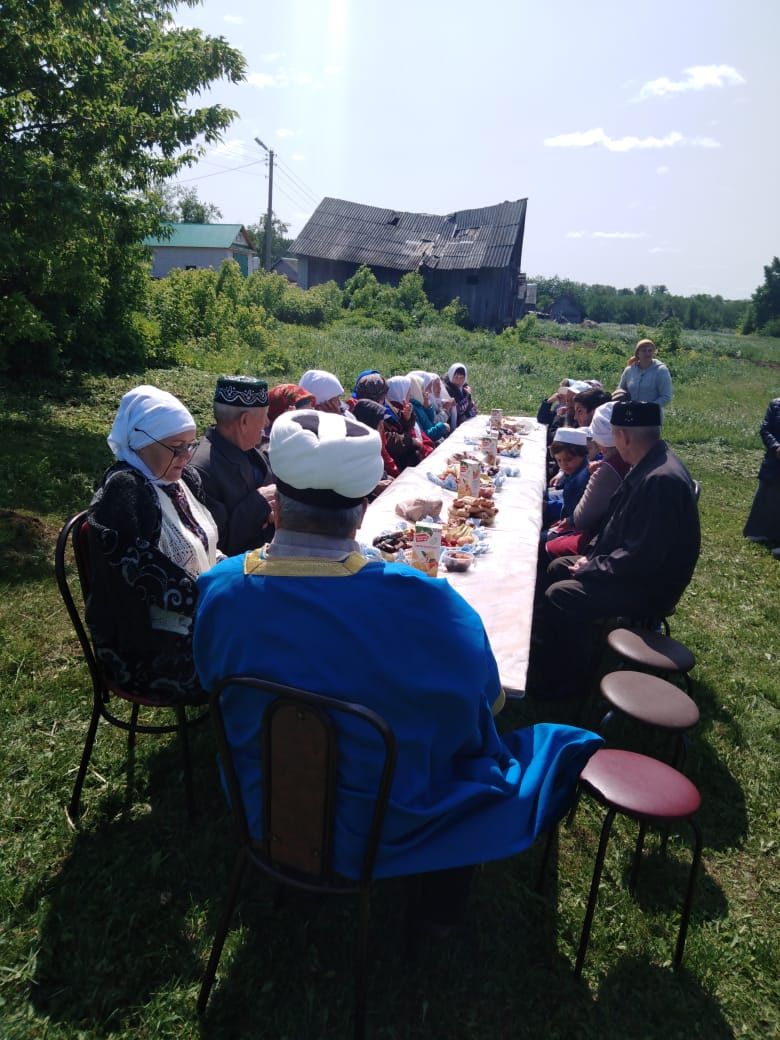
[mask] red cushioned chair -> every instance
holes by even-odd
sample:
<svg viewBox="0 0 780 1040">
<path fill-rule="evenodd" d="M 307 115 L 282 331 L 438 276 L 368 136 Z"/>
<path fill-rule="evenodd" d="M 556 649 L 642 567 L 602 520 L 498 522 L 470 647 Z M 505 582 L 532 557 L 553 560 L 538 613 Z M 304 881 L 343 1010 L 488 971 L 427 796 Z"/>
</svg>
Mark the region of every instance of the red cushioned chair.
<svg viewBox="0 0 780 1040">
<path fill-rule="evenodd" d="M 59 589 L 79 641 L 92 680 L 93 706 L 85 744 L 68 812 L 74 822 L 78 815 L 81 794 L 100 719 L 128 732 L 128 747 L 132 754 L 138 733 L 159 734 L 178 733 L 182 749 L 187 810 L 190 820 L 194 815 L 194 803 L 188 733 L 188 728 L 205 720 L 208 716 L 207 710 L 188 718 L 184 705 L 166 705 L 126 691 L 106 678 L 99 665 L 81 613 L 71 590 L 72 567 L 68 563 L 69 547 L 73 558 L 84 605 L 89 594 L 88 539 L 87 511 L 85 510 L 67 520 L 59 534 L 55 551 L 55 573 Z M 139 711 L 141 707 L 175 711 L 176 722 L 172 724 L 151 724 L 138 722 Z M 130 705 L 130 721 L 116 715 L 110 708 L 111 696 Z"/>
<path fill-rule="evenodd" d="M 694 837 L 694 848 L 674 958 L 675 970 L 681 966 L 702 849 L 701 833 L 693 817 L 700 807 L 700 795 L 694 784 L 674 768 L 647 756 L 627 751 L 602 748 L 593 755 L 580 775 L 581 788 L 607 808 L 600 839 L 575 967 L 575 977 L 580 977 L 587 950 L 609 836 L 615 816 L 620 814 L 639 821 L 639 832 L 629 882 L 629 890 L 633 893 L 636 886 L 647 825 L 665 825 L 682 821 L 690 824 Z"/>
</svg>

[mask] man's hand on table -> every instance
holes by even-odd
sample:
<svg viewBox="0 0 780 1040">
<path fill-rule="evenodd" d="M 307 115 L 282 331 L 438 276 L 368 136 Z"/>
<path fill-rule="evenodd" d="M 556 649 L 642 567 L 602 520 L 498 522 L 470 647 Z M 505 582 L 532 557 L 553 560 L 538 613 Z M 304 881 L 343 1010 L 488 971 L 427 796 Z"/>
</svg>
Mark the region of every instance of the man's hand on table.
<svg viewBox="0 0 780 1040">
<path fill-rule="evenodd" d="M 589 561 L 586 556 L 579 556 L 573 563 L 569 565 L 569 570 L 572 575 L 576 575 Z"/>
</svg>

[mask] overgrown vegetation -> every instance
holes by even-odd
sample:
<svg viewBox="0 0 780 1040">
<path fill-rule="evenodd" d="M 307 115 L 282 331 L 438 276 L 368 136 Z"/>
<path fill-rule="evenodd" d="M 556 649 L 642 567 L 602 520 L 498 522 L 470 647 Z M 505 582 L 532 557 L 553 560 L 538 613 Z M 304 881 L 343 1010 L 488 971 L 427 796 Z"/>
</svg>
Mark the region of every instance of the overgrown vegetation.
<svg viewBox="0 0 780 1040">
<path fill-rule="evenodd" d="M 331 369 L 348 385 L 363 367 L 401 373 L 417 366 L 442 371 L 455 359 L 466 362 L 480 408 L 530 414 L 563 376 L 594 376 L 613 386 L 639 334 L 637 327 L 564 328 L 538 320 L 501 337 L 442 324 L 393 331 L 341 322 L 329 327 L 283 324 L 273 314 L 271 290 L 265 298 L 267 345 L 190 348 L 197 363 L 108 376 L 70 372 L 55 381 L 0 382 L 3 434 L 0 443 L 0 723 L 4 739 L 0 764 L 0 1035 L 3 1039 L 226 1040 L 252 1036 L 338 1038 L 350 1036 L 353 907 L 292 897 L 276 909 L 271 888 L 256 876 L 247 881 L 228 939 L 207 1020 L 198 1025 L 193 1004 L 233 865 L 234 840 L 215 770 L 212 737 L 204 730 L 195 748 L 196 796 L 203 811 L 196 827 L 185 825 L 176 742 L 140 738 L 129 795 L 127 745 L 119 732 L 101 728 L 84 793 L 84 818 L 75 832 L 63 816 L 89 719 L 88 679 L 53 581 L 50 562 L 56 531 L 64 518 L 84 505 L 109 458 L 105 437 L 121 393 L 144 380 L 178 393 L 203 427 L 208 420 L 215 372 L 228 370 L 273 375 L 264 365 L 269 356 L 284 360 L 292 379 L 311 366 Z M 702 485 L 703 552 L 695 577 L 672 622 L 673 632 L 697 654 L 695 694 L 703 719 L 692 735 L 686 768 L 701 790 L 705 853 L 683 971 L 673 975 L 670 964 L 689 853 L 688 843 L 673 836 L 666 860 L 650 837 L 635 902 L 624 888 L 634 828 L 616 823 L 583 983 L 570 976 L 602 817 L 585 799 L 572 829 L 562 828 L 546 901 L 534 894 L 538 851 L 481 870 L 463 931 L 444 945 L 425 945 L 418 965 L 405 963 L 401 939 L 403 889 L 392 881 L 378 886 L 373 906 L 370 1035 L 386 1040 L 532 1038 L 764 1038 L 780 1031 L 778 831 L 780 704 L 778 562 L 740 537 L 762 451 L 756 432 L 768 399 L 780 393 L 780 355 L 772 339 L 683 332 L 677 352 L 662 355 L 671 367 L 676 395 L 666 414 L 666 434 Z M 529 703 L 507 707 L 499 722 L 507 728 L 548 717 Z M 649 734 L 621 731 L 614 738 L 647 749 Z M 228 299 L 237 286 L 227 275 L 217 299 Z"/>
</svg>

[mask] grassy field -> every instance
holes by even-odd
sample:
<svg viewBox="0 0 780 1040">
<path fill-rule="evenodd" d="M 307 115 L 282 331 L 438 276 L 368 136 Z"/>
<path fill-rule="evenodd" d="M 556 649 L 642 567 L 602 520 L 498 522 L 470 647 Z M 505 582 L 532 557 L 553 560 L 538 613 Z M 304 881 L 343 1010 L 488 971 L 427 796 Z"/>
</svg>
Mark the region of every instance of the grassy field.
<svg viewBox="0 0 780 1040">
<path fill-rule="evenodd" d="M 53 581 L 51 561 L 56 532 L 66 516 L 84 506 L 109 457 L 105 437 L 121 393 L 142 381 L 153 382 L 178 394 L 205 425 L 215 373 L 232 369 L 294 379 L 307 367 L 330 368 L 348 385 L 367 366 L 393 373 L 466 361 L 480 407 L 532 414 L 562 376 L 596 376 L 614 387 L 637 330 L 614 327 L 585 332 L 540 326 L 531 340 L 428 328 L 398 335 L 370 328 L 282 329 L 272 353 L 264 357 L 203 355 L 194 367 L 106 377 L 73 373 L 55 383 L 0 384 L 0 706 L 3 746 L 0 758 L 0 1039 L 51 1040 L 268 1037 L 289 1039 L 349 1036 L 352 997 L 350 965 L 355 924 L 352 905 L 292 898 L 277 911 L 264 881 L 247 883 L 227 942 L 207 1019 L 197 1023 L 194 1002 L 235 853 L 233 834 L 217 783 L 211 734 L 205 728 L 195 746 L 195 793 L 204 810 L 196 827 L 185 825 L 177 745 L 149 737 L 139 742 L 130 792 L 126 744 L 117 730 L 101 729 L 84 793 L 82 825 L 74 831 L 64 816 L 88 721 L 87 676 Z M 769 399 L 780 394 L 779 341 L 686 333 L 682 350 L 667 359 L 676 385 L 665 434 L 702 485 L 703 552 L 695 578 L 673 620 L 673 633 L 697 653 L 696 694 L 703 718 L 692 739 L 687 769 L 703 794 L 704 860 L 683 971 L 669 969 L 690 847 L 673 837 L 667 861 L 650 839 L 636 902 L 625 891 L 631 830 L 616 824 L 583 980 L 575 983 L 571 973 L 600 825 L 600 815 L 584 801 L 572 829 L 562 828 L 546 900 L 533 892 L 539 850 L 480 870 L 464 931 L 445 945 L 426 944 L 416 965 L 404 964 L 401 947 L 402 892 L 393 881 L 376 887 L 370 1001 L 371 1035 L 380 1038 L 580 1038 L 771 1037 L 780 1032 L 780 872 L 778 866 L 780 691 L 780 563 L 740 537 L 762 451 L 756 432 Z M 500 724 L 507 728 L 543 718 L 545 713 L 526 703 L 506 709 Z"/>
</svg>

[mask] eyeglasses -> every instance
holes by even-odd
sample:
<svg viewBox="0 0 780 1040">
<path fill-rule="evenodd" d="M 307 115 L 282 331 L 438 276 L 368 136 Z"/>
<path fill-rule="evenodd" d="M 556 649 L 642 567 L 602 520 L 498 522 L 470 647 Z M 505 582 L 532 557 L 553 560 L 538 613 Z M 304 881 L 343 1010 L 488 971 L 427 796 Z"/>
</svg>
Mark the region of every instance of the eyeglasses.
<svg viewBox="0 0 780 1040">
<path fill-rule="evenodd" d="M 133 431 L 141 433 L 155 443 L 167 449 L 171 453 L 174 458 L 188 458 L 192 456 L 196 450 L 199 444 L 199 439 L 179 446 L 173 447 L 155 438 L 139 427 L 135 427 Z"/>
</svg>

